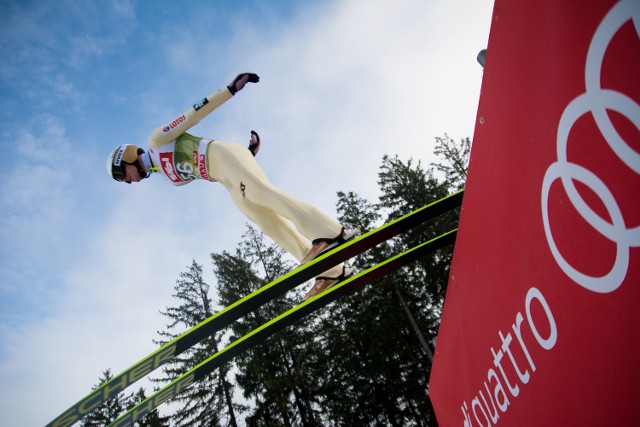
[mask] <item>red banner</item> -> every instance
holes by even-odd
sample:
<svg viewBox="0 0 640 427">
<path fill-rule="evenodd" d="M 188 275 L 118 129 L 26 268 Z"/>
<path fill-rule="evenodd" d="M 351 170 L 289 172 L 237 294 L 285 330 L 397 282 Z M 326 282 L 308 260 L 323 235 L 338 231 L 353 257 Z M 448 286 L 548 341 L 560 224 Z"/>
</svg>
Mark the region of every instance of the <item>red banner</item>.
<svg viewBox="0 0 640 427">
<path fill-rule="evenodd" d="M 543 426 L 611 426 L 638 425 L 640 392 L 640 1 L 578 0 L 511 1 L 496 0 L 465 196 L 429 390 L 440 426 L 488 426 L 492 425 Z"/>
</svg>

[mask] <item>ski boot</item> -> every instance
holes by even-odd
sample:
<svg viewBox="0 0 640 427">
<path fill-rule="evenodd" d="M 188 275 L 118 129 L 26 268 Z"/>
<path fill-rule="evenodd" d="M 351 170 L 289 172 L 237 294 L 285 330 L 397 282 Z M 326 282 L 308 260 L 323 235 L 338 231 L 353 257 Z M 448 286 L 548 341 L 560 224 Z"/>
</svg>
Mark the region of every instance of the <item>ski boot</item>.
<svg viewBox="0 0 640 427">
<path fill-rule="evenodd" d="M 313 240 L 311 249 L 307 255 L 303 259 L 300 263 L 304 264 L 314 259 L 323 253 L 340 245 L 360 235 L 360 230 L 352 225 L 348 224 L 342 227 L 341 233 L 336 238 L 320 238 Z"/>
<path fill-rule="evenodd" d="M 330 277 L 320 276 L 316 277 L 314 285 L 310 288 L 304 297 L 304 301 L 305 301 L 323 292 L 333 286 L 339 283 L 345 279 L 349 277 L 355 273 L 356 269 L 345 264 L 343 267 L 342 274 L 337 277 Z"/>
</svg>

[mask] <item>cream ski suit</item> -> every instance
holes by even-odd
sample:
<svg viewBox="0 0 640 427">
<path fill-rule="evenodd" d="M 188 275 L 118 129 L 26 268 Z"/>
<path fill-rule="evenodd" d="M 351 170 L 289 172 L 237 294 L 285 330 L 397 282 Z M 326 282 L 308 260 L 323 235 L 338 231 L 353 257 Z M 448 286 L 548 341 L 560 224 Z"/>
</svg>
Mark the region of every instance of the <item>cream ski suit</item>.
<svg viewBox="0 0 640 427">
<path fill-rule="evenodd" d="M 250 150 L 239 144 L 201 138 L 190 135 L 186 131 L 198 123 L 205 116 L 234 96 L 226 86 L 200 101 L 187 111 L 167 124 L 155 129 L 149 137 L 149 155 L 153 164 L 153 170 L 161 173 L 171 184 L 179 186 L 187 184 L 196 179 L 203 179 L 223 184 L 239 209 L 268 236 L 300 262 L 310 250 L 313 240 L 319 238 L 332 238 L 340 235 L 342 228 L 341 224 L 318 209 L 274 187 L 256 161 Z M 342 273 L 342 264 L 322 274 L 323 276 L 336 277 Z"/>
</svg>

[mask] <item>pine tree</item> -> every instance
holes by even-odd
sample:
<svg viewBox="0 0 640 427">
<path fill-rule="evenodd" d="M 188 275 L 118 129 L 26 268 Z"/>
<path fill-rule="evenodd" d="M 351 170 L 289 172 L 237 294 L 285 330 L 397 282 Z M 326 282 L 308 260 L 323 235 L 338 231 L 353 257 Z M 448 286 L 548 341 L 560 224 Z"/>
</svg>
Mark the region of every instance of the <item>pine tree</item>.
<svg viewBox="0 0 640 427">
<path fill-rule="evenodd" d="M 339 425 L 431 425 L 436 423 L 432 408 L 426 394 L 432 355 L 431 343 L 436 334 L 447 280 L 452 248 L 446 248 L 339 301 L 329 308 L 331 322 L 322 330 L 331 362 L 329 383 L 333 386 L 324 390 L 322 405 L 332 423 Z M 366 231 L 378 225 L 381 218 L 388 222 L 454 192 L 458 182 L 451 171 L 443 183 L 434 176 L 435 169 L 424 169 L 420 162 L 403 162 L 397 157 L 384 156 L 378 180 L 382 194 L 379 203 L 373 204 L 361 199 L 353 193 L 339 193 L 338 209 L 343 222 L 356 222 Z M 355 262 L 358 268 L 363 269 L 374 265 L 395 254 L 421 243 L 455 227 L 457 223 L 458 211 L 436 219 L 414 230 L 377 247 L 358 257 Z"/>
<path fill-rule="evenodd" d="M 118 395 L 108 400 L 104 405 L 88 415 L 82 420 L 81 425 L 83 427 L 99 427 L 107 425 L 113 422 L 124 412 L 124 408 L 128 406 L 130 401 L 131 397 L 122 397 Z M 103 384 L 113 378 L 110 369 L 104 370 L 97 386 L 93 386 L 93 390 L 97 389 Z"/>
<path fill-rule="evenodd" d="M 242 354 L 235 359 L 239 371 L 236 375 L 237 384 L 242 388 L 245 398 L 254 401 L 253 411 L 246 419 L 247 425 L 293 425 L 314 426 L 321 425 L 313 408 L 314 382 L 306 374 L 312 355 L 318 356 L 318 352 L 313 350 L 313 335 L 309 332 L 307 322 L 299 322 L 293 327 L 276 334 L 266 342 Z M 262 234 L 250 226 L 234 256 L 228 253 L 211 254 L 218 285 L 219 305 L 228 305 L 291 270 L 295 264 L 287 261 L 281 248 L 275 244 L 267 245 Z M 288 309 L 301 300 L 300 292 L 294 292 L 255 310 L 231 326 L 231 340 L 237 339 Z"/>
<path fill-rule="evenodd" d="M 208 376 L 180 393 L 174 400 L 184 404 L 170 417 L 173 426 L 178 427 L 196 425 L 219 426 L 237 426 L 235 411 L 242 409 L 232 401 L 233 387 L 226 379 L 230 366 L 225 365 Z M 212 302 L 208 295 L 209 287 L 204 281 L 202 275 L 202 266 L 198 265 L 194 260 L 186 272 L 180 273 L 180 279 L 176 281 L 174 296 L 180 304 L 175 307 L 168 307 L 161 313 L 172 320 L 167 326 L 167 331 L 159 331 L 160 339 L 153 341 L 157 344 L 163 345 L 169 342 L 186 330 L 198 324 L 213 315 Z M 163 370 L 165 377 L 153 381 L 165 383 L 175 379 L 218 351 L 218 339 L 220 334 L 212 336 L 175 358 L 173 362 L 165 366 Z"/>
<path fill-rule="evenodd" d="M 134 425 L 137 427 L 169 427 L 168 417 L 161 417 L 157 409 L 154 409 L 149 413 L 141 420 Z M 126 410 L 132 409 L 136 405 L 142 402 L 147 398 L 144 390 L 145 389 L 141 388 L 129 398 L 130 402 Z"/>
<path fill-rule="evenodd" d="M 358 291 L 352 295 L 337 301 L 317 316 L 327 318 L 317 333 L 325 344 L 324 352 L 328 366 L 324 372 L 313 372 L 325 386 L 322 391 L 321 406 L 331 425 L 412 425 L 409 420 L 421 417 L 409 414 L 409 409 L 416 405 L 405 390 L 408 382 L 417 381 L 419 377 L 413 372 L 413 377 L 407 378 L 403 360 L 414 360 L 419 356 L 417 347 L 409 346 L 404 350 L 398 349 L 397 343 L 408 341 L 412 338 L 404 317 L 398 315 L 397 304 L 393 299 L 395 295 L 387 289 L 393 282 L 387 279 L 383 279 Z M 378 225 L 381 212 L 378 206 L 371 204 L 352 193 L 339 193 L 338 208 L 343 222 L 361 221 L 359 225 L 366 231 Z M 380 245 L 355 259 L 355 265 L 360 269 L 369 268 L 394 253 L 394 242 Z M 403 356 L 404 351 L 411 352 L 411 357 Z M 423 381 L 422 395 L 426 387 Z"/>
<path fill-rule="evenodd" d="M 140 388 L 138 392 L 125 396 L 118 395 L 109 400 L 103 405 L 95 411 L 85 417 L 81 422 L 81 426 L 86 427 L 102 427 L 108 425 L 113 422 L 127 411 L 146 399 L 144 388 Z M 139 421 L 135 423 L 135 427 L 169 427 L 167 419 L 160 416 L 156 408 Z M 103 371 L 98 385 L 93 387 L 94 390 L 113 378 L 110 369 Z"/>
<path fill-rule="evenodd" d="M 440 162 L 430 163 L 435 169 L 445 174 L 445 182 L 448 187 L 457 190 L 462 189 L 465 185 L 471 145 L 471 141 L 468 137 L 460 140 L 458 144 L 445 133 L 443 137 L 435 137 L 437 143 L 434 152 L 436 156 L 440 157 Z"/>
</svg>

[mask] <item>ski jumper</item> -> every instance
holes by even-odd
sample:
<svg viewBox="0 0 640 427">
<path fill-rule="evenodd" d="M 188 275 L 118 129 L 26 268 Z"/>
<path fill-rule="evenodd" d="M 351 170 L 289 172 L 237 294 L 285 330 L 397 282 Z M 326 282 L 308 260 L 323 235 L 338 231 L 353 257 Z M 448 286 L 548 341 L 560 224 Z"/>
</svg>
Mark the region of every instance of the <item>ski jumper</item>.
<svg viewBox="0 0 640 427">
<path fill-rule="evenodd" d="M 149 154 L 154 166 L 171 184 L 179 186 L 187 184 L 196 179 L 201 179 L 221 183 L 227 190 L 236 206 L 267 235 L 300 262 L 311 248 L 313 240 L 319 238 L 330 238 L 340 235 L 342 228 L 341 224 L 318 209 L 276 188 L 269 180 L 255 159 L 250 150 L 239 144 L 196 137 L 185 132 L 234 95 L 224 86 L 200 101 L 186 112 L 167 124 L 153 130 L 149 138 Z M 342 264 L 324 273 L 323 276 L 338 277 L 342 271 Z"/>
</svg>

